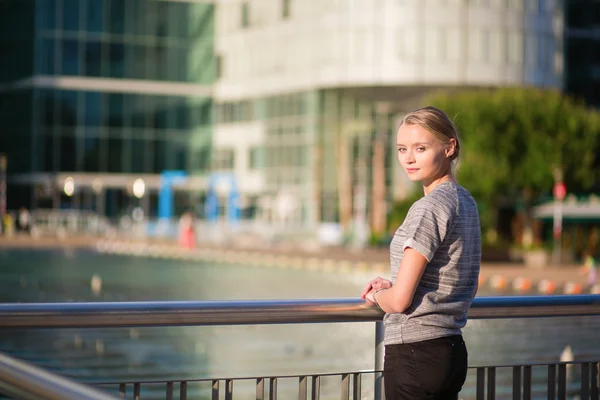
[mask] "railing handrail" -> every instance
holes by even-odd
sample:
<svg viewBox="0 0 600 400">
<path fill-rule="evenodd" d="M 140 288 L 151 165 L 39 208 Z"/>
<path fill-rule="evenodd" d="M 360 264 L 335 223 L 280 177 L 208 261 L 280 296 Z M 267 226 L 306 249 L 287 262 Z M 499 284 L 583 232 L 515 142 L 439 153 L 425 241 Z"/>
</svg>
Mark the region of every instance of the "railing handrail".
<svg viewBox="0 0 600 400">
<path fill-rule="evenodd" d="M 381 321 L 383 312 L 377 308 L 367 305 L 363 300 L 354 298 L 336 299 L 236 301 L 165 301 L 131 302 L 55 303 L 20 303 L 0 304 L 0 328 L 80 328 L 152 326 L 187 326 L 300 323 L 362 322 Z M 600 295 L 557 295 L 555 296 L 516 296 L 482 297 L 475 298 L 468 315 L 472 319 L 488 319 L 530 317 L 581 316 L 600 315 Z"/>
<path fill-rule="evenodd" d="M 24 361 L 16 359 L 0 352 L 0 393 L 17 397 L 15 398 L 26 400 L 32 399 L 57 400 L 116 400 L 117 398 L 95 388 L 85 385 L 35 366 Z"/>
</svg>

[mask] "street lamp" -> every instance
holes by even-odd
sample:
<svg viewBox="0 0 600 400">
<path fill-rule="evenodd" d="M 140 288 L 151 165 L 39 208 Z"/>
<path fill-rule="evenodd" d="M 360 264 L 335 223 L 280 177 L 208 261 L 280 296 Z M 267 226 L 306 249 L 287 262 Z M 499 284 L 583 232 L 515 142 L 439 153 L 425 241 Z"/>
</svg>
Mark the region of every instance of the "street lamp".
<svg viewBox="0 0 600 400">
<path fill-rule="evenodd" d="M 146 187 L 144 180 L 140 178 L 139 178 L 134 181 L 133 186 L 133 193 L 136 198 L 140 199 L 144 196 L 145 192 L 145 185 Z"/>
<path fill-rule="evenodd" d="M 67 177 L 64 182 L 64 184 L 63 189 L 65 194 L 69 197 L 70 197 L 74 194 L 75 188 L 75 183 L 73 178 L 71 177 Z"/>
</svg>

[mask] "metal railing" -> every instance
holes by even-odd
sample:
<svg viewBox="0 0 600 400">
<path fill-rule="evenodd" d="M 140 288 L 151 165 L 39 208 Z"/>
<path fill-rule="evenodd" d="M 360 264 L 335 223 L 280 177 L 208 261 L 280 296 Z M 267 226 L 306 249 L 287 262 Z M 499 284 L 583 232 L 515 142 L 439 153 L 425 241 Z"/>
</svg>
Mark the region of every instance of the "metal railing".
<svg viewBox="0 0 600 400">
<path fill-rule="evenodd" d="M 102 217 L 91 211 L 87 210 L 67 210 L 45 209 L 37 209 L 31 213 L 31 234 L 36 237 L 43 236 L 50 236 L 65 237 L 81 235 L 95 235 L 106 234 L 112 229 L 106 218 Z"/>
<path fill-rule="evenodd" d="M 373 377 L 373 398 L 382 399 L 383 339 L 382 312 L 359 299 L 328 299 L 321 300 L 237 301 L 113 302 L 91 303 L 34 303 L 0 304 L 0 328 L 80 328 L 223 325 L 352 322 L 376 322 L 374 371 L 347 372 L 301 376 L 236 378 L 235 381 L 254 380 L 256 384 L 256 398 L 277 399 L 277 383 L 284 379 L 297 381 L 299 398 L 306 399 L 309 392 L 312 399 L 320 399 L 320 380 L 326 376 L 335 376 L 341 379 L 341 399 L 361 399 L 362 376 L 370 373 Z M 600 295 L 563 295 L 555 296 L 482 297 L 475 299 L 469 312 L 469 319 L 519 318 L 600 315 Z M 512 367 L 513 399 L 530 399 L 532 392 L 532 369 L 546 368 L 547 394 L 558 393 L 561 399 L 567 392 L 565 373 L 567 363 L 556 363 L 540 365 L 498 366 L 476 367 L 476 398 L 494 399 L 496 391 L 496 369 Z M 232 399 L 234 378 L 213 378 L 181 381 L 116 382 L 119 393 L 125 396 L 127 386 L 132 385 L 134 398 L 139 399 L 141 386 L 164 385 L 160 390 L 169 399 L 173 398 L 174 388 L 178 384 L 180 399 L 187 399 L 190 384 L 209 384 L 213 399 L 219 399 L 220 382 L 224 382 L 225 399 Z M 582 399 L 598 399 L 598 359 L 579 363 L 581 371 L 581 383 L 578 393 Z M 265 390 L 265 381 L 269 389 Z"/>
<path fill-rule="evenodd" d="M 61 376 L 52 373 L 21 360 L 16 359 L 5 354 L 0 353 L 0 394 L 9 395 L 19 399 L 30 400 L 44 399 L 51 400 L 115 400 L 116 398 L 102 391 Z"/>
<path fill-rule="evenodd" d="M 377 308 L 367 305 L 362 299 L 346 299 L 284 300 L 262 301 L 170 301 L 71 303 L 22 303 L 0 304 L 0 328 L 82 328 L 105 327 L 174 326 L 307 323 L 356 322 L 381 321 L 383 312 Z M 558 295 L 554 296 L 512 296 L 475 298 L 468 314 L 470 319 L 488 319 L 530 317 L 548 317 L 600 315 L 600 295 Z"/>
</svg>

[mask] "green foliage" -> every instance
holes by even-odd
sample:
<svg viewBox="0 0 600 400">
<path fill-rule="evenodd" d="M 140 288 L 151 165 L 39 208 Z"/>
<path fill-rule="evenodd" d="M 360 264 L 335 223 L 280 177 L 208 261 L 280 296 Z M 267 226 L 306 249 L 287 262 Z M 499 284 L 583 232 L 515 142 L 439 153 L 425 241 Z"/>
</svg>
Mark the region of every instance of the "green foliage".
<svg viewBox="0 0 600 400">
<path fill-rule="evenodd" d="M 570 192 L 585 191 L 598 179 L 596 154 L 600 146 L 600 112 L 587 108 L 582 104 L 553 90 L 527 89 L 514 89 L 483 90 L 457 93 L 439 93 L 429 98 L 427 103 L 443 109 L 456 122 L 461 134 L 461 158 L 457 174 L 460 183 L 469 189 L 478 202 L 481 208 L 487 210 L 482 217 L 482 223 L 489 226 L 493 218 L 485 214 L 492 211 L 500 200 L 515 201 L 520 198 L 530 201 L 551 192 L 554 181 L 553 168 L 559 165 L 564 172 L 564 180 Z"/>
</svg>

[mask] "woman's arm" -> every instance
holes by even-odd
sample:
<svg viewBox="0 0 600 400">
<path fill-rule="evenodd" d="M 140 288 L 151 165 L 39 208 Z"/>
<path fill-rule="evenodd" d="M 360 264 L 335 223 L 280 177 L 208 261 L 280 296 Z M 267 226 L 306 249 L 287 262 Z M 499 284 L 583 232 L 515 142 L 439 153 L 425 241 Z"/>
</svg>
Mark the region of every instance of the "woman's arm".
<svg viewBox="0 0 600 400">
<path fill-rule="evenodd" d="M 404 312 L 411 304 L 417 287 L 426 267 L 428 262 L 426 258 L 417 251 L 407 246 L 404 252 L 401 264 L 398 271 L 398 275 L 394 285 L 390 289 L 379 290 L 373 289 L 366 297 L 366 299 L 379 305 L 382 310 L 388 313 L 397 313 Z"/>
</svg>

